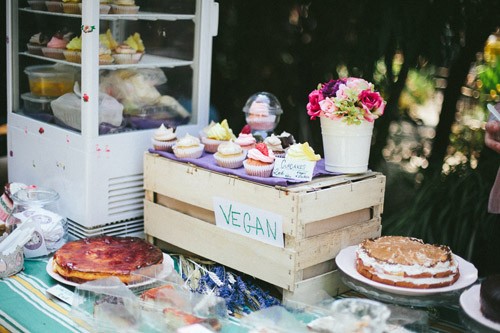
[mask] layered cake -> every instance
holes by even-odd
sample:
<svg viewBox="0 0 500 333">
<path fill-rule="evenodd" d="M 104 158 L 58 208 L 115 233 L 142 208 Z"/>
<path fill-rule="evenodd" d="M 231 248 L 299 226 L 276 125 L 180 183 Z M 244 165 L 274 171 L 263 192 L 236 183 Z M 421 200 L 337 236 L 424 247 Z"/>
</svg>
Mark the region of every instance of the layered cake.
<svg viewBox="0 0 500 333">
<path fill-rule="evenodd" d="M 495 322 L 500 323 L 500 274 L 486 277 L 481 284 L 480 291 L 480 309 L 483 315 L 487 318 Z"/>
<path fill-rule="evenodd" d="M 136 237 L 125 237 L 99 236 L 101 237 L 87 238 L 67 243 L 55 252 L 53 259 L 53 270 L 67 280 L 79 283 L 115 276 L 119 278 L 123 283 L 128 284 L 134 281 L 134 277 L 130 272 L 146 267 L 162 263 L 163 259 L 163 254 L 160 249 L 140 238 Z"/>
<path fill-rule="evenodd" d="M 448 246 L 425 244 L 422 240 L 410 237 L 396 236 L 385 236 L 363 240 L 356 250 L 356 269 L 362 275 L 374 281 L 395 286 L 421 289 L 442 287 L 451 285 L 456 282 L 460 275 L 458 264 Z"/>
</svg>

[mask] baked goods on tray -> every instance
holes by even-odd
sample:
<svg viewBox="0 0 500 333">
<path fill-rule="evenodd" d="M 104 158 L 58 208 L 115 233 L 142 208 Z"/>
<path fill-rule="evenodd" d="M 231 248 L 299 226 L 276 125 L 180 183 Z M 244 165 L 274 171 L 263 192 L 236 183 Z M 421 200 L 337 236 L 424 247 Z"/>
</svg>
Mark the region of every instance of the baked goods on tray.
<svg viewBox="0 0 500 333">
<path fill-rule="evenodd" d="M 500 274 L 495 275 L 487 276 L 481 284 L 480 291 L 480 309 L 483 315 L 487 318 L 497 323 L 500 323 Z"/>
<path fill-rule="evenodd" d="M 162 263 L 163 259 L 163 254 L 161 250 L 143 239 L 136 237 L 128 237 L 100 236 L 99 237 L 89 238 L 68 242 L 55 252 L 53 259 L 53 270 L 67 280 L 74 282 L 81 283 L 93 280 L 115 276 L 119 278 L 123 283 L 128 284 L 133 282 L 134 276 L 130 273 L 136 270 L 153 265 Z"/>
<path fill-rule="evenodd" d="M 362 275 L 374 281 L 394 286 L 423 289 L 444 287 L 451 285 L 457 281 L 460 275 L 458 264 L 448 246 L 440 245 L 425 244 L 422 240 L 410 237 L 396 236 L 384 236 L 364 240 L 358 247 L 356 251 L 356 269 Z"/>
</svg>

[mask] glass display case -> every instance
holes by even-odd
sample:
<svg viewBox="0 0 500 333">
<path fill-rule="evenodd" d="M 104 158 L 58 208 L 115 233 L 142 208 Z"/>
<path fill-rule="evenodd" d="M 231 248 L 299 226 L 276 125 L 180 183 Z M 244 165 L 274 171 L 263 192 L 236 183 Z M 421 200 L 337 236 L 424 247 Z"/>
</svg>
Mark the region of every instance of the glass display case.
<svg viewBox="0 0 500 333">
<path fill-rule="evenodd" d="M 9 181 L 51 187 L 61 195 L 60 210 L 67 217 L 70 235 L 79 238 L 101 234 L 126 235 L 143 233 L 143 154 L 151 145 L 152 132 L 162 124 L 176 128 L 177 134 L 196 133 L 208 124 L 212 44 L 218 25 L 218 4 L 212 0 L 135 0 L 123 5 L 115 5 L 112 0 L 83 0 L 74 2 L 26 0 L 7 0 L 8 69 L 8 159 Z"/>
</svg>

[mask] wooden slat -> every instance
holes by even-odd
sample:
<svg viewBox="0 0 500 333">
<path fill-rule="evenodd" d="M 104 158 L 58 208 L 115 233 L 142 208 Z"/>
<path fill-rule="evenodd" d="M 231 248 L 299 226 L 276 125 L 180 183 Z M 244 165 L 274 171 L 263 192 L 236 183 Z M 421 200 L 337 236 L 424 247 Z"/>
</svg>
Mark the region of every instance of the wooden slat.
<svg viewBox="0 0 500 333">
<path fill-rule="evenodd" d="M 334 258 L 342 249 L 348 246 L 358 244 L 363 240 L 367 238 L 376 237 L 381 234 L 381 225 L 380 218 L 376 218 L 366 222 L 364 222 L 349 226 L 312 237 L 298 241 L 296 247 L 297 255 L 296 270 L 303 269 Z"/>
<path fill-rule="evenodd" d="M 304 227 L 304 234 L 303 238 L 305 238 L 325 233 L 345 227 L 350 225 L 355 224 L 366 221 L 369 221 L 372 217 L 372 209 L 368 208 L 332 217 L 323 220 L 315 221 L 311 223 L 307 223 Z"/>
<path fill-rule="evenodd" d="M 257 241 L 250 238 L 223 230 L 211 224 L 200 221 L 194 218 L 145 200 L 145 233 L 151 235 L 183 249 L 250 275 L 288 290 L 294 290 L 293 272 L 295 252 L 280 248 Z"/>
<path fill-rule="evenodd" d="M 283 301 L 290 300 L 302 302 L 310 305 L 316 295 L 321 292 L 325 292 L 331 296 L 336 296 L 350 289 L 342 283 L 340 276 L 340 272 L 336 270 L 318 276 L 313 278 L 298 282 L 295 287 L 293 292 L 285 290 L 283 292 Z"/>
<path fill-rule="evenodd" d="M 361 182 L 355 182 L 336 186 L 321 190 L 300 195 L 299 204 L 299 223 L 305 224 L 335 216 L 337 216 L 381 204 L 383 203 L 385 187 L 385 177 L 379 175 L 377 177 L 366 179 Z"/>
</svg>

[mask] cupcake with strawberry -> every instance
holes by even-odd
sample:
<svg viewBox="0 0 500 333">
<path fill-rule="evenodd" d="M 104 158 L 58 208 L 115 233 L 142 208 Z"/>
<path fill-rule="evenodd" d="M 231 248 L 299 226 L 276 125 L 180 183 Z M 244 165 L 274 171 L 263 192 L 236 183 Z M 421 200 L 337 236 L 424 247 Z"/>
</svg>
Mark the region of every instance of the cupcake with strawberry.
<svg viewBox="0 0 500 333">
<path fill-rule="evenodd" d="M 266 144 L 262 143 L 257 143 L 255 147 L 249 150 L 247 154 L 247 158 L 243 163 L 246 173 L 251 176 L 266 177 L 270 177 L 272 173 L 274 166 L 275 157 L 272 151 L 267 148 Z"/>
<path fill-rule="evenodd" d="M 247 151 L 255 147 L 256 143 L 256 139 L 251 133 L 251 129 L 250 127 L 247 123 L 242 129 L 238 136 L 235 140 L 235 143 L 239 145 L 243 150 Z"/>
</svg>

